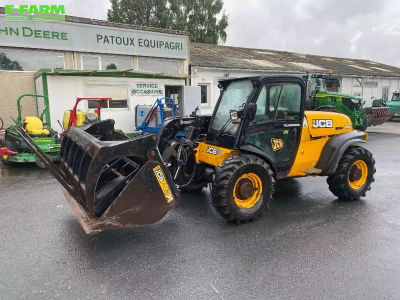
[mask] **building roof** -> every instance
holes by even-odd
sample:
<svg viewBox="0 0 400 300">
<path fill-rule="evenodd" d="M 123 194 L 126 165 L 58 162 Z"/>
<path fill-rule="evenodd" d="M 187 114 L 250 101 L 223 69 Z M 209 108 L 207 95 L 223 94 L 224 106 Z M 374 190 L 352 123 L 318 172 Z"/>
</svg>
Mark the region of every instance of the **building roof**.
<svg viewBox="0 0 400 300">
<path fill-rule="evenodd" d="M 245 70 L 288 73 L 286 72 L 304 73 L 307 69 L 314 73 L 329 73 L 330 71 L 334 74 L 341 75 L 370 76 L 389 77 L 400 77 L 400 68 L 367 60 L 346 58 L 342 58 L 314 55 L 304 54 L 282 51 L 224 46 L 196 43 L 190 43 L 190 50 L 191 66 L 196 67 L 239 70 Z"/>
<path fill-rule="evenodd" d="M 156 73 L 143 71 L 129 70 L 80 70 L 58 69 L 39 69 L 34 75 L 35 79 L 43 75 L 49 75 L 72 76 L 80 76 L 103 77 L 116 77 L 139 78 L 143 78 L 166 79 L 183 80 L 187 78 L 187 76 L 173 76 L 165 75 L 162 73 Z"/>
<path fill-rule="evenodd" d="M 78 23 L 93 25 L 112 27 L 128 29 L 146 31 L 163 33 L 179 35 L 183 35 L 187 36 L 188 34 L 187 32 L 178 30 L 173 30 L 158 28 L 133 25 L 119 23 L 109 22 L 105 20 L 101 20 L 74 16 L 66 15 L 65 18 L 65 22 Z M 0 6 L 0 14 L 5 14 L 5 8 Z"/>
</svg>

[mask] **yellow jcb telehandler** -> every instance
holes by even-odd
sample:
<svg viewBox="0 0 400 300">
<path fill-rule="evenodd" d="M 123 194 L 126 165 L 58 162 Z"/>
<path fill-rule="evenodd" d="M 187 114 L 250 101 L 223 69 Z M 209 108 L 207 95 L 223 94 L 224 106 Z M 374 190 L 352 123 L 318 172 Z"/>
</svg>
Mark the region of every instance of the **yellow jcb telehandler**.
<svg viewBox="0 0 400 300">
<path fill-rule="evenodd" d="M 280 179 L 310 176 L 326 176 L 329 188 L 337 197 L 350 201 L 357 200 L 365 195 L 374 180 L 375 162 L 371 153 L 359 145 L 367 141 L 367 133 L 353 130 L 351 120 L 345 115 L 331 112 L 305 111 L 306 89 L 303 79 L 294 76 L 260 76 L 220 81 L 222 92 L 212 116 L 174 117 L 166 120 L 158 135 L 145 135 L 131 139 L 115 131 L 113 119 L 78 127 L 73 127 L 68 130 L 62 142 L 60 167 L 55 166 L 40 150 L 20 128 L 20 133 L 62 185 L 65 196 L 86 233 L 92 234 L 133 225 L 151 224 L 161 220 L 176 203 L 180 192 L 202 188 L 210 184 L 213 205 L 218 213 L 229 221 L 240 224 L 257 219 L 262 215 L 273 195 L 275 181 Z"/>
</svg>

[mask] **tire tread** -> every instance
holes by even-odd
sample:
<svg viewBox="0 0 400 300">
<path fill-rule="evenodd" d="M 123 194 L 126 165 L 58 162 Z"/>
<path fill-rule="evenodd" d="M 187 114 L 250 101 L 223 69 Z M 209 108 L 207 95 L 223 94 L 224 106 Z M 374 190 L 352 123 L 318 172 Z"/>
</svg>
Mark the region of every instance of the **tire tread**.
<svg viewBox="0 0 400 300">
<path fill-rule="evenodd" d="M 327 182 L 329 186 L 329 190 L 336 196 L 341 199 L 348 201 L 355 201 L 360 199 L 360 197 L 365 197 L 367 191 L 371 190 L 371 185 L 374 180 L 374 174 L 376 173 L 375 162 L 371 152 L 364 148 L 357 146 L 351 147 L 346 150 L 341 159 L 335 173 L 327 178 Z M 367 157 L 368 162 L 366 162 L 369 169 L 372 168 L 372 174 L 368 174 L 367 181 L 366 185 L 356 192 L 348 185 L 348 171 L 354 161 L 360 157 Z"/>
<path fill-rule="evenodd" d="M 215 177 L 212 183 L 211 193 L 212 199 L 212 203 L 217 212 L 226 219 L 231 222 L 238 224 L 254 221 L 262 216 L 264 212 L 264 209 L 259 209 L 250 217 L 243 217 L 237 214 L 234 210 L 226 195 L 232 175 L 243 166 L 250 164 L 256 164 L 263 167 L 267 173 L 270 180 L 270 192 L 267 198 L 262 200 L 265 201 L 264 207 L 267 207 L 272 200 L 272 196 L 274 191 L 274 175 L 269 165 L 262 159 L 256 156 L 248 154 L 243 154 L 230 157 L 223 162 L 221 166 L 216 169 Z"/>
</svg>

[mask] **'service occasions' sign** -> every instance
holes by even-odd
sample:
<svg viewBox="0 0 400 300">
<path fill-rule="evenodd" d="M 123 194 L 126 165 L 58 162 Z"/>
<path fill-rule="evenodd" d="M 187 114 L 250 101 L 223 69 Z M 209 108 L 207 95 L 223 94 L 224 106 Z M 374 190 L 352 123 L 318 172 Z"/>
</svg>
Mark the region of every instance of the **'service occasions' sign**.
<svg viewBox="0 0 400 300">
<path fill-rule="evenodd" d="M 132 88 L 131 91 L 131 95 L 134 96 L 144 96 L 163 95 L 164 93 L 164 86 L 159 84 L 160 83 L 135 83 Z"/>
<path fill-rule="evenodd" d="M 0 46 L 5 46 L 72 51 L 103 53 L 159 57 L 184 59 L 188 58 L 187 41 L 186 36 L 127 29 L 68 22 L 62 23 L 6 23 L 4 15 L 0 15 Z"/>
</svg>

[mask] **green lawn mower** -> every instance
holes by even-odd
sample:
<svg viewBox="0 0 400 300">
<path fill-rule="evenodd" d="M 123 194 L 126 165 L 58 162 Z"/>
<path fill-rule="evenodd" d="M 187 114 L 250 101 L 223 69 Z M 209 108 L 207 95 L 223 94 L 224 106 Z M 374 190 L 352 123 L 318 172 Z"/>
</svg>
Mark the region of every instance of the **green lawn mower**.
<svg viewBox="0 0 400 300">
<path fill-rule="evenodd" d="M 16 121 L 17 124 L 23 127 L 36 144 L 52 161 L 58 161 L 60 148 L 58 133 L 51 128 L 49 120 L 49 115 L 48 100 L 46 96 L 34 94 L 22 94 L 17 100 L 17 105 L 18 115 Z M 4 134 L 0 138 L 0 147 L 2 151 L 0 156 L 0 160 L 5 164 L 22 163 L 36 163 L 37 166 L 41 168 L 45 168 L 45 166 L 30 149 L 24 141 L 19 135 L 15 129 L 15 125 L 13 125 L 4 130 Z M 44 98 L 44 108 L 39 117 L 35 116 L 27 116 L 22 119 L 21 100 L 26 97 Z M 44 116 L 46 119 L 45 123 L 43 120 Z"/>
</svg>

